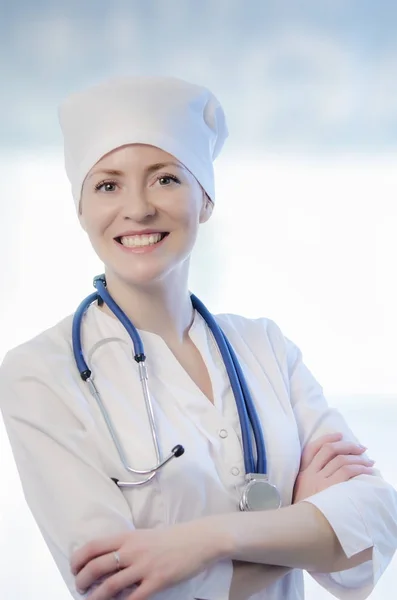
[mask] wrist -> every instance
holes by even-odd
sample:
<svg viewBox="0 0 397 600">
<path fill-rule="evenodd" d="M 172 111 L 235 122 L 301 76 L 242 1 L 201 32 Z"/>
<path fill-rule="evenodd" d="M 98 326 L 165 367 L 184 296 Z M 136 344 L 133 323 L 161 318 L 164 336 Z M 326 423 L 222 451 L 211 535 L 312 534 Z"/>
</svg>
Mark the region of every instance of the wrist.
<svg viewBox="0 0 397 600">
<path fill-rule="evenodd" d="M 259 562 L 263 564 L 267 564 L 267 560 L 262 560 L 262 555 L 267 557 L 272 544 L 272 536 L 268 534 L 271 533 L 272 529 L 271 523 L 279 511 L 261 511 L 257 512 L 239 512 L 213 517 L 214 521 L 213 527 L 216 535 L 219 558 L 227 558 L 233 560 L 248 562 Z M 261 560 L 257 558 L 258 554 L 261 554 Z"/>
<path fill-rule="evenodd" d="M 201 519 L 197 522 L 199 535 L 201 539 L 205 538 L 205 543 L 209 556 L 210 562 L 216 562 L 221 560 L 232 559 L 236 551 L 236 539 L 230 526 L 229 520 L 227 515 L 221 515 L 217 516 L 212 516 Z"/>
</svg>

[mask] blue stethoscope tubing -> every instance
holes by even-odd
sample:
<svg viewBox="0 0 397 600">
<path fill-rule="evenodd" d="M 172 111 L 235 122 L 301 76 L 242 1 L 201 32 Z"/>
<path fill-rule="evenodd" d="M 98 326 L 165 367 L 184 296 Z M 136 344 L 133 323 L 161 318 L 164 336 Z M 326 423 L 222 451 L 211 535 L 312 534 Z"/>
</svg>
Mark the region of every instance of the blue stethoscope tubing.
<svg viewBox="0 0 397 600">
<path fill-rule="evenodd" d="M 202 316 L 213 335 L 225 365 L 235 399 L 241 429 L 245 469 L 247 473 L 267 475 L 267 464 L 265 442 L 259 418 L 253 400 L 237 357 L 228 339 L 211 314 L 204 305 L 195 295 L 191 294 L 192 307 Z M 144 346 L 137 330 L 125 314 L 112 298 L 106 288 L 106 280 L 104 275 L 100 275 L 94 278 L 94 286 L 97 290 L 82 301 L 75 312 L 72 327 L 72 341 L 74 357 L 81 377 L 86 382 L 91 376 L 91 372 L 84 358 L 81 336 L 83 318 L 86 311 L 93 302 L 103 301 L 120 321 L 128 333 L 133 343 L 136 363 L 145 361 Z M 254 455 L 253 442 L 257 451 Z"/>
</svg>

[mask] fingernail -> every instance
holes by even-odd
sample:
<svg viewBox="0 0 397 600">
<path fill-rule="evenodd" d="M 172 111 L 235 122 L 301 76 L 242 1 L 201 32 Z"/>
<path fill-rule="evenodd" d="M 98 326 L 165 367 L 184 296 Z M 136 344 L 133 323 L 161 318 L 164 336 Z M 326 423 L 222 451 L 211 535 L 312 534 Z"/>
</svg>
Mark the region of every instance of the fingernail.
<svg viewBox="0 0 397 600">
<path fill-rule="evenodd" d="M 364 450 L 367 450 L 368 448 L 366 446 L 359 444 L 358 443 L 358 447 Z"/>
</svg>

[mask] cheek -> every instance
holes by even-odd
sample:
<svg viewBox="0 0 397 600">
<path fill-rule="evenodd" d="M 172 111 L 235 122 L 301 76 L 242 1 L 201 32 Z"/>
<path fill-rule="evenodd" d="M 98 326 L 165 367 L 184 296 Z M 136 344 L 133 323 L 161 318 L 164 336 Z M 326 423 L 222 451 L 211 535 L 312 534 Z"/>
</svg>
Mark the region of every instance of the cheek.
<svg viewBox="0 0 397 600">
<path fill-rule="evenodd" d="M 190 228 L 197 228 L 199 224 L 202 205 L 202 197 L 200 189 L 194 189 L 189 191 L 189 193 L 185 193 L 179 198 L 175 200 L 171 209 L 175 219 L 183 223 Z"/>
<path fill-rule="evenodd" d="M 106 235 L 106 229 L 102 220 L 97 218 L 93 218 L 87 219 L 87 225 L 85 229 L 90 245 L 95 254 L 99 257 L 100 260 L 106 263 L 110 247 L 110 237 Z"/>
<path fill-rule="evenodd" d="M 190 208 L 185 207 L 174 216 L 173 220 L 176 225 L 184 234 L 189 236 L 196 235 L 199 225 L 199 214 L 195 207 L 191 206 Z"/>
<path fill-rule="evenodd" d="M 90 238 L 96 238 L 104 234 L 107 228 L 112 222 L 114 217 L 111 213 L 111 211 L 97 205 L 94 205 L 87 201 L 83 206 L 81 219 L 83 227 Z"/>
</svg>

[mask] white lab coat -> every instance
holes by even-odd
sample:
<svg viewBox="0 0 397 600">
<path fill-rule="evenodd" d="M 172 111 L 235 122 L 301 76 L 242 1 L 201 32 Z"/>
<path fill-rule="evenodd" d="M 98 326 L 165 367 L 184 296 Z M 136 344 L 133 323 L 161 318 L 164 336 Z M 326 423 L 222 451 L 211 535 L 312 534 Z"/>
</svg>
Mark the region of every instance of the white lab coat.
<svg viewBox="0 0 397 600">
<path fill-rule="evenodd" d="M 62 575 L 74 598 L 79 598 L 69 567 L 69 558 L 74 549 L 93 539 L 137 528 L 153 528 L 210 515 L 237 511 L 245 476 L 238 416 L 225 369 L 212 337 L 200 316 L 196 314 L 190 333 L 208 368 L 215 396 L 215 405 L 210 403 L 185 372 L 161 338 L 148 332 L 140 332 L 145 346 L 150 382 L 161 448 L 165 455 L 176 443 L 185 446 L 185 455 L 169 463 L 150 484 L 121 492 L 111 479 L 132 480 L 121 463 L 101 413 L 86 384 L 81 381 L 74 363 L 71 342 L 71 316 L 37 337 L 8 353 L 0 370 L 0 401 L 4 420 L 28 504 Z M 265 437 L 270 480 L 279 488 L 284 506 L 290 504 L 303 446 L 323 434 L 336 431 L 344 433 L 346 439 L 355 439 L 339 412 L 329 408 L 319 385 L 302 362 L 299 349 L 284 337 L 274 322 L 264 319 L 253 320 L 233 315 L 220 315 L 217 319 L 237 353 L 258 410 Z M 361 476 L 318 493 L 309 499 L 327 517 L 348 557 L 370 547 L 374 547 L 373 560 L 341 574 L 312 574 L 318 582 L 340 599 L 359 600 L 366 598 L 391 559 L 397 544 L 397 493 L 379 476 Z M 95 376 L 95 381 L 124 446 L 129 463 L 136 468 L 148 468 L 156 462 L 148 421 L 130 338 L 120 323 L 92 305 L 84 318 L 82 335 L 84 352 Z M 232 574 L 232 561 L 224 561 L 193 578 L 155 596 L 155 600 L 228 600 Z M 303 573 L 294 570 L 269 588 L 252 594 L 241 589 L 240 600 L 299 600 L 303 598 Z"/>
</svg>

